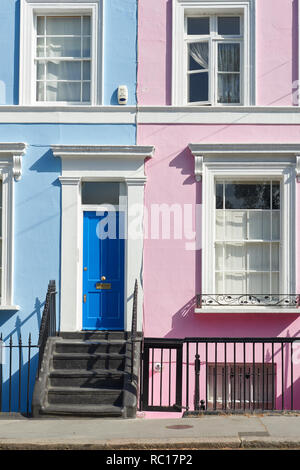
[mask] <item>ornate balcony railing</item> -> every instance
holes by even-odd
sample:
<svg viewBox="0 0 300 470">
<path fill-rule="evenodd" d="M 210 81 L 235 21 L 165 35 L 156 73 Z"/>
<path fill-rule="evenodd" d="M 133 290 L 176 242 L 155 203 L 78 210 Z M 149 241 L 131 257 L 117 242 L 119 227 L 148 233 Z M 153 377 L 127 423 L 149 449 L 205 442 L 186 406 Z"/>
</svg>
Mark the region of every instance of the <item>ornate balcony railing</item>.
<svg viewBox="0 0 300 470">
<path fill-rule="evenodd" d="M 300 294 L 197 294 L 197 308 L 210 307 L 216 307 L 220 306 L 229 307 L 254 306 L 259 307 L 296 308 L 300 308 Z"/>
</svg>

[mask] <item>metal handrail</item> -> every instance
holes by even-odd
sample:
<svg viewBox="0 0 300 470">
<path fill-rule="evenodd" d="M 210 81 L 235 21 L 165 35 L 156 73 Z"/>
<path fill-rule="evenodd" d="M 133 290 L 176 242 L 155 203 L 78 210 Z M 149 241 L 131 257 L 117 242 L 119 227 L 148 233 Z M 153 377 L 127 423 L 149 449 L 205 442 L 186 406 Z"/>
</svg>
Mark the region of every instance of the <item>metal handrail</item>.
<svg viewBox="0 0 300 470">
<path fill-rule="evenodd" d="M 41 322 L 38 342 L 39 352 L 39 359 L 38 366 L 37 375 L 39 378 L 39 375 L 43 358 L 46 344 L 49 337 L 57 336 L 56 321 L 56 284 L 54 280 L 51 280 L 48 285 L 42 318 Z"/>
<path fill-rule="evenodd" d="M 138 283 L 136 278 L 135 282 L 133 298 L 132 322 L 131 333 L 131 382 L 135 381 L 134 380 L 134 372 L 135 352 L 135 345 L 137 338 L 137 312 L 138 290 Z"/>
</svg>

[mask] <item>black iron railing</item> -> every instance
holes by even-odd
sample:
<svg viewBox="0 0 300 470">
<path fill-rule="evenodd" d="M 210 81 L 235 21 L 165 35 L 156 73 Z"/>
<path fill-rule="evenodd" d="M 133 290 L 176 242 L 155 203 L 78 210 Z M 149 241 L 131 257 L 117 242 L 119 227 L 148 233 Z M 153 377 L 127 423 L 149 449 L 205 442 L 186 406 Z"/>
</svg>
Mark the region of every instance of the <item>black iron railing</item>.
<svg viewBox="0 0 300 470">
<path fill-rule="evenodd" d="M 298 308 L 300 305 L 300 294 L 197 294 L 197 308 L 221 306 L 230 307 L 252 306 L 263 307 L 273 307 L 294 308 Z"/>
<path fill-rule="evenodd" d="M 183 410 L 192 412 L 207 411 L 217 411 L 242 412 L 300 410 L 300 338 L 188 338 L 182 339 L 144 338 L 142 381 L 141 409 L 152 411 L 172 411 L 177 412 Z"/>
<path fill-rule="evenodd" d="M 38 345 L 32 344 L 31 335 L 30 333 L 27 341 L 24 345 L 21 334 L 15 342 L 11 336 L 4 340 L 1 333 L 0 342 L 0 412 L 17 412 L 29 415 L 30 411 L 31 401 L 32 386 L 35 375 L 35 367 L 32 367 L 32 360 L 38 352 Z"/>
<path fill-rule="evenodd" d="M 48 285 L 42 318 L 41 322 L 38 342 L 39 352 L 39 361 L 38 365 L 37 376 L 39 376 L 45 348 L 48 338 L 57 335 L 56 320 L 56 284 L 54 280 L 51 280 Z"/>
<path fill-rule="evenodd" d="M 45 347 L 48 337 L 56 335 L 56 290 L 55 281 L 50 281 L 48 286 L 41 323 L 39 335 L 38 344 L 32 343 L 32 337 L 29 332 L 27 343 L 24 343 L 21 333 L 17 333 L 16 338 L 12 335 L 4 339 L 1 333 L 0 340 L 0 412 L 19 413 L 30 415 L 34 380 L 39 374 Z"/>
<path fill-rule="evenodd" d="M 134 377 L 134 366 L 136 358 L 135 355 L 136 350 L 137 334 L 137 313 L 138 291 L 138 283 L 136 279 L 135 282 L 133 298 L 133 304 L 132 317 L 131 338 L 131 382 L 133 382 L 135 378 Z"/>
</svg>

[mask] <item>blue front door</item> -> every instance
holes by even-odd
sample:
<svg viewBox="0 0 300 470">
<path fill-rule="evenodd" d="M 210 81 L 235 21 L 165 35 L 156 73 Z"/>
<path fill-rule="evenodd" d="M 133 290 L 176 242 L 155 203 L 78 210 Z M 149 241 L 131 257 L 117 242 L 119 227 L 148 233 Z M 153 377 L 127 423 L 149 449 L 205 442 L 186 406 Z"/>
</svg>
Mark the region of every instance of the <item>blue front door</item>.
<svg viewBox="0 0 300 470">
<path fill-rule="evenodd" d="M 102 216 L 95 212 L 84 212 L 83 235 L 83 330 L 124 330 L 124 238 L 120 238 L 119 222 L 123 220 L 123 212 L 118 212 L 112 213 L 111 221 L 115 221 L 114 226 L 108 237 L 103 236 L 102 229 L 106 224 L 109 215 L 106 211 Z"/>
</svg>

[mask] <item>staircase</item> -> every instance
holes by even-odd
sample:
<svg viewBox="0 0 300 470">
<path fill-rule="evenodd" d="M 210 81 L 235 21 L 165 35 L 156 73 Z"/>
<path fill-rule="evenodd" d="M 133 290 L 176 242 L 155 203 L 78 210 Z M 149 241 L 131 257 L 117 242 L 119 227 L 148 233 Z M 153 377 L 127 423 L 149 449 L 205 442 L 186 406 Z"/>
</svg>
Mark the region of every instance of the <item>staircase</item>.
<svg viewBox="0 0 300 470">
<path fill-rule="evenodd" d="M 58 337 L 48 337 L 39 377 L 36 381 L 32 407 L 33 417 L 67 416 L 80 417 L 80 416 L 130 418 L 136 416 L 138 361 L 139 355 L 137 351 L 134 367 L 134 376 L 135 380 L 131 381 L 131 351 L 132 345 L 128 333 L 120 332 L 80 332 L 76 333 L 63 333 Z M 139 343 L 135 343 L 135 347 L 139 349 Z"/>
</svg>

